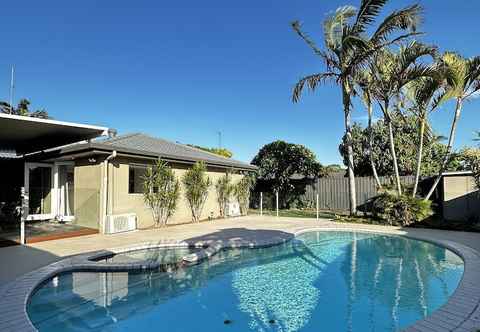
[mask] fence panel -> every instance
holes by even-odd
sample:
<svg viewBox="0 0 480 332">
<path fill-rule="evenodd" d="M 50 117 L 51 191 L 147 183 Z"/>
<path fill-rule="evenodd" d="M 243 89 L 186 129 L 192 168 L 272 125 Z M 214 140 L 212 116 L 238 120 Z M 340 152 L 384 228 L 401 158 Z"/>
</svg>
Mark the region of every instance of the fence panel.
<svg viewBox="0 0 480 332">
<path fill-rule="evenodd" d="M 307 186 L 306 189 L 305 198 L 310 201 L 315 202 L 317 193 L 319 196 L 319 208 L 323 210 L 332 210 L 347 211 L 349 208 L 349 194 L 348 177 L 327 177 L 318 179 L 316 183 Z M 356 177 L 356 191 L 357 207 L 362 207 L 371 198 L 378 194 L 374 177 Z M 403 184 L 408 185 L 412 185 L 414 182 L 414 176 L 403 176 L 401 179 Z M 380 182 L 384 185 L 391 183 L 391 177 L 380 177 Z"/>
</svg>

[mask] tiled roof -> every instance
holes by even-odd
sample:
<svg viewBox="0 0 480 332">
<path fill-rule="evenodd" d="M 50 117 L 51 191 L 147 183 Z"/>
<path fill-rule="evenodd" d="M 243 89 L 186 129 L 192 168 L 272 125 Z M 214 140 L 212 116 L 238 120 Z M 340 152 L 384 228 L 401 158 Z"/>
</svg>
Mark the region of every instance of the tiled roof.
<svg viewBox="0 0 480 332">
<path fill-rule="evenodd" d="M 167 157 L 181 160 L 196 161 L 200 160 L 210 164 L 242 168 L 251 169 L 255 169 L 255 166 L 239 161 L 230 158 L 226 158 L 206 151 L 182 144 L 168 141 L 163 139 L 150 136 L 140 133 L 130 134 L 122 135 L 104 140 L 99 142 L 100 144 L 110 146 L 114 148 L 121 149 L 121 148 L 146 152 L 147 153 L 157 155 L 161 157 Z"/>
</svg>

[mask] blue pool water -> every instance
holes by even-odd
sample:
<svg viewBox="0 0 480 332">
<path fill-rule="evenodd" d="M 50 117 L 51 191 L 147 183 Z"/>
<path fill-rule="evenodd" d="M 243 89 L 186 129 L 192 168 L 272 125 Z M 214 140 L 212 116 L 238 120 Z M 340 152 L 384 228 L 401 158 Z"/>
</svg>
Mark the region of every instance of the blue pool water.
<svg viewBox="0 0 480 332">
<path fill-rule="evenodd" d="M 463 261 L 450 251 L 432 244 L 402 237 L 348 232 L 309 232 L 286 244 L 262 249 L 235 249 L 223 251 L 198 265 L 180 268 L 171 272 L 113 273 L 93 273 L 79 272 L 59 275 L 43 285 L 32 297 L 27 309 L 31 320 L 39 331 L 223 331 L 227 332 L 264 331 L 395 331 L 405 327 L 424 317 L 445 303 L 457 286 L 463 273 Z"/>
</svg>

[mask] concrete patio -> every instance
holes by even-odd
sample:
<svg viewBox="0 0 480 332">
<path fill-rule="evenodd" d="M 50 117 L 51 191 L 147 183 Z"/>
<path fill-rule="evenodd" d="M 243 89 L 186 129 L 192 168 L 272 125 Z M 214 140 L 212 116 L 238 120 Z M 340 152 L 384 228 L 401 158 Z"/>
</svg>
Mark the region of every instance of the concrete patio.
<svg viewBox="0 0 480 332">
<path fill-rule="evenodd" d="M 278 231 L 292 234 L 307 228 L 342 228 L 388 232 L 397 232 L 440 240 L 454 241 L 472 248 L 480 253 L 480 233 L 475 233 L 409 228 L 404 229 L 397 227 L 357 224 L 338 223 L 325 219 L 318 220 L 303 218 L 281 218 L 253 215 L 251 216 L 202 222 L 198 224 L 187 224 L 149 230 L 138 231 L 113 235 L 104 235 L 98 234 L 36 243 L 25 246 L 19 246 L 0 248 L 0 260 L 5 268 L 0 269 L 0 286 L 5 284 L 24 274 L 68 256 L 88 252 L 129 246 L 141 243 L 156 243 L 167 240 L 196 240 L 204 242 L 212 242 L 218 240 L 242 239 L 248 241 L 257 239 L 267 231 Z"/>
<path fill-rule="evenodd" d="M 60 272 L 86 268 L 115 271 L 116 265 L 98 263 L 91 260 L 96 255 L 106 254 L 97 251 L 110 248 L 114 253 L 126 248 L 146 246 L 155 247 L 173 244 L 184 241 L 190 244 L 209 243 L 203 254 L 208 255 L 225 248 L 238 247 L 255 247 L 284 242 L 293 236 L 309 230 L 337 230 L 342 229 L 397 234 L 434 242 L 446 247 L 460 255 L 465 260 L 465 271 L 459 286 L 446 304 L 426 318 L 417 322 L 404 331 L 436 332 L 441 331 L 476 332 L 480 325 L 480 290 L 477 285 L 480 275 L 480 234 L 423 229 L 389 227 L 372 225 L 338 223 L 324 219 L 318 220 L 310 219 L 250 216 L 233 219 L 210 221 L 201 223 L 113 235 L 93 235 L 0 249 L 0 259 L 2 263 L 0 291 L 0 307 L 7 314 L 0 318 L 0 330 L 9 331 L 36 331 L 27 316 L 25 306 L 32 291 L 43 281 Z M 136 269 L 145 268 L 134 264 L 127 268 Z M 88 253 L 94 251 L 98 253 Z"/>
</svg>

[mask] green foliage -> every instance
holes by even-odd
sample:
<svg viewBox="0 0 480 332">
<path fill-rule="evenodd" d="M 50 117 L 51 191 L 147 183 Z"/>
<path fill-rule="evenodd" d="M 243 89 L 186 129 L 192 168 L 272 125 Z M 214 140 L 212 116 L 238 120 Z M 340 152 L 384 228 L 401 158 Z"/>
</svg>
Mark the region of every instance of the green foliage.
<svg viewBox="0 0 480 332">
<path fill-rule="evenodd" d="M 231 158 L 233 155 L 233 153 L 229 150 L 225 148 L 212 148 L 204 147 L 196 145 L 190 145 L 189 143 L 189 146 L 205 151 L 219 155 L 227 158 Z"/>
<path fill-rule="evenodd" d="M 392 121 L 395 133 L 394 139 L 396 147 L 400 175 L 411 175 L 415 173 L 417 158 L 418 140 L 418 124 L 416 116 L 412 115 L 405 115 L 397 111 L 392 113 Z M 380 120 L 372 125 L 373 145 L 372 153 L 379 176 L 387 176 L 392 175 L 393 171 L 392 159 L 389 150 L 388 130 L 383 120 Z M 355 168 L 355 174 L 359 176 L 371 176 L 373 175 L 369 157 L 368 128 L 363 128 L 360 124 L 355 123 L 352 128 L 352 142 L 354 154 Z M 424 136 L 424 146 L 423 161 L 421 167 L 421 175 L 425 176 L 437 174 L 441 166 L 443 158 L 447 150 L 447 146 L 439 141 L 442 139 L 431 132 Z M 455 154 L 450 159 L 446 169 L 452 171 L 461 168 L 460 161 Z M 340 154 L 342 155 L 345 165 L 347 165 L 346 137 L 344 136 L 339 147 Z"/>
<path fill-rule="evenodd" d="M 462 165 L 465 170 L 469 170 L 473 172 L 473 174 L 477 188 L 480 189 L 480 149 L 476 148 L 464 148 L 457 154 L 457 158 L 458 158 L 462 161 Z"/>
<path fill-rule="evenodd" d="M 217 200 L 219 207 L 219 211 L 220 217 L 225 217 L 226 213 L 227 205 L 229 201 L 234 190 L 234 187 L 231 182 L 231 177 L 230 172 L 227 171 L 225 175 L 219 178 L 215 186 L 217 195 Z"/>
<path fill-rule="evenodd" d="M 426 201 L 422 199 L 412 197 L 407 192 L 402 195 L 398 195 L 396 192 L 389 190 L 385 190 L 379 195 L 372 199 L 371 205 L 372 213 L 375 218 L 383 220 L 386 224 L 395 225 L 407 226 L 423 220 L 432 215 L 433 213 L 431 205 L 431 201 Z"/>
<path fill-rule="evenodd" d="M 187 170 L 183 176 L 182 180 L 184 187 L 185 193 L 185 197 L 190 207 L 192 215 L 192 222 L 199 222 L 200 220 L 204 205 L 208 196 L 208 190 L 211 185 L 211 181 L 207 174 L 206 175 L 207 170 L 206 166 L 204 162 L 196 162 L 191 169 Z"/>
<path fill-rule="evenodd" d="M 251 162 L 259 167 L 258 174 L 258 178 L 269 182 L 270 186 L 269 191 L 278 191 L 282 202 L 282 206 L 286 205 L 290 197 L 295 191 L 295 187 L 292 182 L 292 176 L 311 177 L 325 176 L 325 172 L 323 166 L 317 161 L 313 152 L 304 146 L 299 144 L 293 144 L 278 140 L 263 146 Z"/>
<path fill-rule="evenodd" d="M 29 108 L 30 102 L 28 99 L 21 99 L 16 107 L 12 107 L 8 102 L 0 101 L 0 113 L 3 113 L 17 115 L 26 116 L 45 119 L 50 119 L 50 117 L 45 109 L 40 109 L 32 112 Z"/>
<path fill-rule="evenodd" d="M 251 191 L 255 182 L 255 178 L 252 174 L 248 174 L 243 177 L 234 187 L 234 193 L 238 201 L 240 206 L 240 210 L 242 215 L 247 215 L 250 203 L 250 197 Z"/>
<path fill-rule="evenodd" d="M 180 192 L 180 186 L 172 168 L 162 161 L 157 161 L 157 163 L 151 167 L 148 168 L 144 176 L 143 189 L 144 187 L 144 201 L 151 209 L 154 221 L 157 226 L 165 226 L 176 208 Z"/>
</svg>

